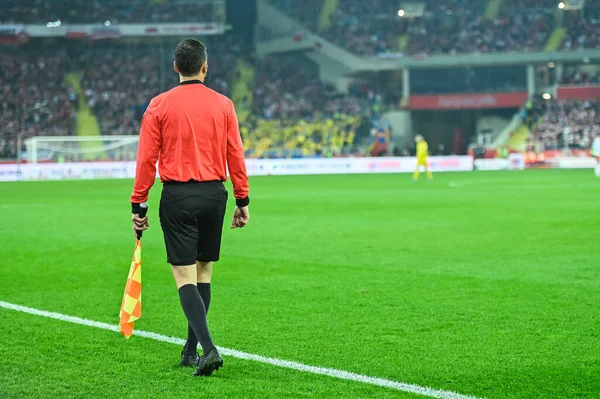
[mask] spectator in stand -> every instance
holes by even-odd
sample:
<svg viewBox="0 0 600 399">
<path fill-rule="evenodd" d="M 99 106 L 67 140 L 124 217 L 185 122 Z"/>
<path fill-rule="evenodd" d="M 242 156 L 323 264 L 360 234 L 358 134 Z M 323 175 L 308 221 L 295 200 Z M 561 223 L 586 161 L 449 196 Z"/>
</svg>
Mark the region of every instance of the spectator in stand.
<svg viewBox="0 0 600 399">
<path fill-rule="evenodd" d="M 591 155 L 595 157 L 598 163 L 596 167 L 596 175 L 600 177 L 600 133 L 597 133 L 593 141 L 592 140 L 591 151 Z"/>
<path fill-rule="evenodd" d="M 390 142 L 391 138 L 391 131 L 388 129 L 380 128 L 378 129 L 373 129 L 372 134 L 372 140 L 371 148 L 368 154 L 374 157 L 381 157 L 387 155 Z"/>
<path fill-rule="evenodd" d="M 290 62 L 281 62 L 269 58 L 258 68 L 259 72 L 255 79 L 253 110 L 255 114 L 267 119 L 281 118 L 286 119 L 312 119 L 316 111 L 326 116 L 333 116 L 337 113 L 348 114 L 359 114 L 362 108 L 355 97 L 339 95 L 333 87 L 321 82 Z"/>
<path fill-rule="evenodd" d="M 3 54 L 0 58 L 0 127 L 2 135 L 0 139 L 0 157 L 15 157 L 18 149 L 17 144 L 19 135 L 24 140 L 33 136 L 66 135 L 73 134 L 76 115 L 76 99 L 73 91 L 63 83 L 63 76 L 66 71 L 68 58 L 65 52 L 45 52 L 44 48 L 24 51 L 17 48 Z"/>
<path fill-rule="evenodd" d="M 543 118 L 543 121 L 534 128 L 533 132 L 533 138 L 538 144 L 540 150 L 571 148 L 572 149 L 588 149 L 593 139 L 600 131 L 600 102 L 596 101 L 553 101 L 548 104 L 546 113 Z"/>
<path fill-rule="evenodd" d="M 323 0 L 272 0 L 272 3 L 277 7 L 283 10 L 303 25 L 314 31 L 318 31 L 318 22 L 323 4 Z"/>
<path fill-rule="evenodd" d="M 275 58 L 267 58 L 258 68 L 254 81 L 253 102 L 253 113 L 259 119 L 252 120 L 242 125 L 241 129 L 248 157 L 275 157 L 326 156 L 347 155 L 353 151 L 354 140 L 361 122 L 357 116 L 366 112 L 368 117 L 375 121 L 379 118 L 381 103 L 381 96 L 363 86 L 364 92 L 354 86 L 348 95 L 342 95 L 331 86 L 320 81 L 305 70 L 298 67 L 294 62 Z"/>
<path fill-rule="evenodd" d="M 600 85 L 600 74 L 598 70 L 587 71 L 579 69 L 572 69 L 574 70 L 569 70 L 564 74 L 560 84 L 571 85 Z"/>
<path fill-rule="evenodd" d="M 408 28 L 411 35 L 408 50 L 412 53 L 438 54 L 481 53 L 516 51 L 532 51 L 539 50 L 544 44 L 552 29 L 552 21 L 551 14 L 543 12 L 533 13 L 524 12 L 511 16 L 501 16 L 495 20 L 488 20 L 483 17 L 466 12 L 455 17 L 438 15 L 438 14 L 416 20 Z"/>
<path fill-rule="evenodd" d="M 115 48 L 113 49 L 93 49 L 81 54 L 78 61 L 86 71 L 82 83 L 82 89 L 89 107 L 97 115 L 102 134 L 119 135 L 138 134 L 141 118 L 150 100 L 160 92 L 159 66 L 160 62 L 158 53 L 141 49 L 125 48 Z"/>
<path fill-rule="evenodd" d="M 39 52 L 30 44 L 0 59 L 0 123 L 4 126 L 0 140 L 0 151 L 6 156 L 16 154 L 16 136 L 23 133 L 27 137 L 45 135 L 74 135 L 78 103 L 86 104 L 97 118 L 102 135 L 133 135 L 139 132 L 141 118 L 150 100 L 165 87 L 177 84 L 161 81 L 161 69 L 169 72 L 172 68 L 171 57 L 160 54 L 159 46 L 134 45 L 111 42 L 105 43 L 74 43 L 57 47 L 44 46 L 47 54 L 31 55 Z M 382 99 L 375 89 L 364 83 L 352 86 L 349 94 L 340 93 L 291 61 L 268 57 L 264 63 L 256 68 L 253 102 L 254 115 L 249 121 L 241 123 L 241 130 L 250 156 L 269 157 L 292 156 L 334 156 L 355 153 L 354 141 L 361 130 L 367 132 L 372 125 L 378 126 L 382 108 Z M 243 55 L 235 39 L 220 38 L 212 49 L 209 64 L 215 72 L 208 80 L 208 85 L 227 94 L 232 82 L 235 68 L 218 68 L 218 65 L 235 65 L 237 58 Z M 83 72 L 80 91 L 64 85 L 65 75 L 79 71 Z M 170 61 L 161 68 L 165 57 Z"/>
<path fill-rule="evenodd" d="M 322 118 L 318 120 L 300 121 L 291 119 L 276 120 L 254 119 L 242 124 L 240 130 L 242 134 L 247 156 L 253 158 L 277 158 L 281 157 L 292 158 L 349 155 L 353 150 L 354 141 L 361 118 L 339 114 L 337 118 Z"/>
<path fill-rule="evenodd" d="M 83 52 L 75 52 L 79 69 L 86 71 L 82 83 L 82 89 L 88 105 L 98 118 L 102 135 L 126 135 L 139 133 L 141 118 L 150 100 L 160 92 L 162 87 L 160 78 L 161 60 L 160 53 L 156 48 L 143 46 L 123 46 L 112 44 L 95 47 Z M 227 37 L 215 42 L 213 47 L 209 44 L 211 55 L 209 62 L 210 70 L 214 70 L 207 82 L 208 86 L 224 94 L 229 94 L 229 82 L 232 78 L 232 68 L 220 68 L 219 65 L 233 65 L 240 49 L 233 43 L 231 37 Z M 177 76 L 173 71 L 171 57 L 166 57 L 169 62 L 162 67 L 175 78 L 166 87 L 177 85 Z"/>
<path fill-rule="evenodd" d="M 372 56 L 400 52 L 398 36 L 406 33 L 406 21 L 398 20 L 396 3 L 383 0 L 357 1 L 352 0 L 342 3 L 330 18 L 329 26 L 320 32 L 327 38 L 354 52 L 364 56 Z"/>
<path fill-rule="evenodd" d="M 416 18 L 398 18 L 397 13 L 398 3 L 384 0 L 349 0 L 341 2 L 332 16 L 328 26 L 320 30 L 317 23 L 323 3 L 315 4 L 315 0 L 273 0 L 275 4 L 313 31 L 317 31 L 327 39 L 353 52 L 363 56 L 387 55 L 391 53 L 430 54 L 484 53 L 510 51 L 536 51 L 542 48 L 553 28 L 553 14 L 557 6 L 550 0 L 526 0 L 525 3 L 515 0 L 506 1 L 501 9 L 502 13 L 495 21 L 484 18 L 486 0 L 426 0 L 424 16 Z M 399 38 L 405 34 L 409 35 L 408 47 L 401 49 Z"/>
<path fill-rule="evenodd" d="M 597 50 L 600 49 L 600 7 L 596 6 L 591 6 L 584 9 L 585 15 L 584 17 L 581 11 L 570 11 L 565 14 L 566 19 L 567 35 L 563 43 L 563 50 L 593 49 Z"/>
<path fill-rule="evenodd" d="M 516 13 L 529 12 L 534 12 L 542 10 L 549 12 L 554 12 L 557 8 L 560 0 L 503 0 L 502 7 L 507 10 L 512 10 Z"/>
<path fill-rule="evenodd" d="M 206 1 L 202 2 L 194 1 L 181 2 L 165 1 L 160 2 L 148 0 L 80 0 L 59 1 L 49 0 L 2 0 L 2 6 L 0 10 L 0 22 L 5 24 L 10 23 L 43 24 L 52 21 L 59 21 L 70 24 L 101 23 L 108 21 L 112 23 L 155 23 L 178 22 L 223 22 L 223 9 L 211 2 Z"/>
</svg>

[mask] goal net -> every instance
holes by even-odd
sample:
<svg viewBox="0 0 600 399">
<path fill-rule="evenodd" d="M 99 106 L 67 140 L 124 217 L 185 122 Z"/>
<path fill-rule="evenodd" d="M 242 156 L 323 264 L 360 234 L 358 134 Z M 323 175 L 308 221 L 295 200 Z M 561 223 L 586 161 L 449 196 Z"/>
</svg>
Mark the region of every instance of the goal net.
<svg viewBox="0 0 600 399">
<path fill-rule="evenodd" d="M 26 153 L 22 156 L 27 161 L 34 164 L 42 162 L 54 162 L 58 163 L 69 162 L 114 161 L 134 161 L 136 157 L 139 136 L 49 136 L 47 137 L 34 137 L 26 141 Z"/>
</svg>

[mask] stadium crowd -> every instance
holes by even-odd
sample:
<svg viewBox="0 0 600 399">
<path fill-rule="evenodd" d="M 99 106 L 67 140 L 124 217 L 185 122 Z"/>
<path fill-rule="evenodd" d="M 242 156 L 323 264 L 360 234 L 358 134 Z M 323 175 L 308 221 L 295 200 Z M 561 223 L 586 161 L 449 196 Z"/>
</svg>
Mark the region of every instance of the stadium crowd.
<svg viewBox="0 0 600 399">
<path fill-rule="evenodd" d="M 314 0 L 272 0 L 275 5 L 296 18 L 308 28 L 318 32 L 332 42 L 362 56 L 387 55 L 404 53 L 426 55 L 444 54 L 537 51 L 543 48 L 554 28 L 555 13 L 558 2 L 553 0 L 512 0 L 503 2 L 497 16 L 491 18 L 486 12 L 487 1 L 475 0 L 462 1 L 456 0 L 426 0 L 423 16 L 414 18 L 398 18 L 397 3 L 383 0 L 348 0 L 340 4 L 326 23 L 320 22 L 322 3 Z M 600 44 L 600 22 L 598 7 L 591 5 L 585 12 L 585 19 L 579 12 L 567 12 L 567 36 L 563 45 L 564 49 L 590 48 L 595 50 Z"/>
<path fill-rule="evenodd" d="M 85 72 L 82 82 L 82 90 L 89 107 L 97 116 L 101 132 L 105 134 L 124 135 L 139 132 L 141 118 L 150 100 L 160 92 L 159 56 L 157 52 L 146 51 L 142 49 L 120 48 L 111 49 L 107 48 L 100 50 L 89 50 L 79 54 L 77 61 Z"/>
<path fill-rule="evenodd" d="M 83 46 L 79 43 L 44 48 L 46 53 L 32 56 L 43 48 L 29 44 L 10 55 L 2 56 L 0 62 L 1 125 L 3 134 L 0 143 L 0 158 L 15 157 L 17 137 L 24 139 L 39 136 L 76 134 L 78 112 L 85 106 L 97 120 L 100 133 L 104 135 L 122 135 L 137 134 L 142 116 L 151 98 L 178 83 L 178 78 L 172 67 L 172 54 L 166 54 L 162 57 L 158 46 L 111 43 L 93 43 Z M 334 155 L 350 151 L 364 110 L 369 110 L 368 116 L 376 120 L 380 114 L 381 97 L 365 86 L 354 86 L 349 95 L 342 95 L 287 59 L 268 58 L 261 64 L 241 52 L 243 47 L 230 40 L 208 41 L 210 75 L 206 85 L 229 96 L 236 73 L 235 65 L 238 58 L 248 58 L 256 71 L 251 90 L 253 98 L 250 118 L 241 122 L 242 132 L 253 133 L 245 135 L 246 147 L 253 156 L 274 156 L 274 152 L 291 156 Z M 83 129 L 93 128 L 87 118 Z M 174 43 L 163 47 L 170 50 L 174 47 Z"/>
<path fill-rule="evenodd" d="M 570 85 L 600 85 L 600 72 L 597 70 L 583 70 L 576 68 L 572 69 L 568 69 L 563 75 L 561 80 L 561 84 Z"/>
<path fill-rule="evenodd" d="M 339 132 L 348 132 L 346 115 L 359 115 L 363 109 L 357 97 L 340 95 L 334 88 L 321 82 L 291 62 L 268 58 L 265 62 L 255 65 L 257 73 L 252 83 L 253 94 L 252 113 L 255 117 L 248 121 L 240 121 L 245 131 L 252 131 L 253 138 L 247 140 L 246 148 L 261 156 L 264 149 L 283 151 L 302 148 L 302 154 L 314 153 L 315 148 L 300 138 L 297 144 L 288 143 L 290 136 L 277 134 L 273 124 L 266 121 L 282 120 L 288 134 L 293 126 L 301 126 L 303 131 L 297 130 L 298 137 L 311 137 L 334 145 L 332 153 L 338 153 L 343 146 L 332 142 Z M 83 91 L 89 106 L 97 116 L 103 134 L 134 134 L 139 130 L 141 117 L 150 99 L 161 91 L 158 54 L 147 49 L 124 48 L 120 50 L 92 51 L 79 58 L 86 71 L 83 80 Z M 211 49 L 209 61 L 210 78 L 206 81 L 208 86 L 228 96 L 235 74 L 225 65 L 235 65 L 236 54 L 242 56 L 234 48 L 223 45 Z M 321 123 L 334 123 L 333 137 L 312 135 L 313 131 L 323 130 Z M 174 79 L 165 86 L 172 87 L 178 82 L 170 64 L 166 67 Z M 252 143 L 263 143 L 255 149 Z M 154 64 L 154 68 L 147 67 Z"/>
<path fill-rule="evenodd" d="M 585 14 L 578 12 L 569 13 L 566 20 L 567 34 L 563 44 L 563 50 L 593 49 L 600 50 L 600 6 L 596 6 L 585 9 Z"/>
<path fill-rule="evenodd" d="M 83 105 L 97 117 L 100 133 L 106 135 L 127 135 L 139 132 L 141 118 L 151 98 L 178 83 L 177 76 L 172 70 L 172 49 L 176 43 L 165 43 L 161 46 L 116 42 L 73 44 L 64 41 L 54 47 L 38 43 L 12 49 L 0 58 L 0 124 L 3 134 L 0 138 L 0 157 L 15 156 L 17 149 L 17 139 L 43 135 L 70 135 L 76 133 L 77 112 Z M 239 72 L 234 65 L 242 58 L 256 71 L 250 83 L 248 105 L 250 117 L 241 119 L 241 129 L 248 155 L 259 157 L 291 156 L 330 156 L 353 153 L 358 140 L 389 130 L 380 124 L 383 97 L 390 97 L 385 89 L 393 86 L 388 78 L 352 84 L 347 94 L 342 94 L 291 60 L 267 57 L 263 62 L 255 61 L 240 39 L 232 35 L 226 35 L 214 41 L 207 39 L 210 76 L 206 85 L 229 96 Z M 491 20 L 483 18 L 486 1 L 468 0 L 468 8 L 459 0 L 425 0 L 425 17 L 412 20 L 397 18 L 392 3 L 384 0 L 348 0 L 334 12 L 322 31 L 327 37 L 362 54 L 369 55 L 399 51 L 399 36 L 410 35 L 405 47 L 409 52 L 425 54 L 525 50 L 540 48 L 553 27 L 547 11 L 553 1 L 524 0 L 518 8 L 516 0 L 508 0 L 503 3 L 510 12 Z M 562 146 L 561 139 L 571 146 L 585 146 L 598 128 L 597 102 L 567 103 L 558 102 L 550 105 L 542 123 L 535 128 L 534 137 L 548 147 Z M 72 22 L 98 18 L 106 11 L 118 16 L 122 6 L 134 9 L 144 2 L 139 1 L 111 2 L 91 2 L 77 0 L 69 6 L 52 7 L 53 12 L 70 16 Z M 317 29 L 321 2 L 314 0 L 273 0 L 277 6 L 296 13 L 303 22 Z M 597 43 L 598 37 L 597 20 L 594 13 L 589 13 L 579 27 L 572 26 L 571 40 L 581 46 Z M 35 9 L 47 9 L 49 2 L 42 0 L 7 1 L 9 6 L 0 10 L 0 16 L 16 13 L 17 18 L 37 18 Z M 562 83 L 575 84 L 599 84 L 599 74 L 568 69 Z M 76 85 L 67 75 L 79 77 Z M 160 12 L 159 8 L 150 7 L 150 13 Z M 492 83 L 485 81 L 483 86 L 488 89 Z M 494 72 L 493 76 L 496 81 L 501 74 Z M 415 71 L 415 90 L 418 75 Z M 424 79 L 426 86 L 432 79 Z"/>
<path fill-rule="evenodd" d="M 175 86 L 178 82 L 178 77 L 173 68 L 171 54 L 165 55 L 166 63 L 162 66 L 169 81 L 161 82 L 161 62 L 160 49 L 144 46 L 118 46 L 113 44 L 77 52 L 73 55 L 77 69 L 85 72 L 82 81 L 82 90 L 88 105 L 98 118 L 101 132 L 106 135 L 127 135 L 139 132 L 141 118 L 151 99 L 163 90 Z M 226 65 L 233 65 L 240 50 L 238 44 L 226 37 L 221 40 L 206 42 L 210 52 L 209 64 L 210 76 L 207 82 L 208 86 L 228 96 L 233 70 Z M 166 49 L 174 48 L 175 42 L 164 45 Z"/>
<path fill-rule="evenodd" d="M 261 157 L 273 157 L 332 156 L 351 153 L 356 150 L 353 146 L 360 131 L 368 136 L 368 127 L 361 130 L 363 119 L 367 121 L 368 126 L 378 121 L 382 97 L 364 85 L 354 85 L 348 94 L 341 94 L 332 86 L 324 83 L 304 69 L 297 67 L 292 60 L 266 58 L 265 61 L 256 65 L 257 72 L 253 85 L 253 118 L 243 123 L 241 129 L 248 156 Z"/>
<path fill-rule="evenodd" d="M 474 16 L 467 13 L 451 18 L 446 18 L 442 16 L 434 16 L 417 20 L 409 26 L 410 39 L 408 49 L 410 53 L 438 54 L 481 53 L 512 51 L 533 51 L 542 48 L 552 28 L 551 15 L 544 13 L 523 13 L 513 16 L 502 16 L 495 20 L 489 20 L 479 16 Z"/>
<path fill-rule="evenodd" d="M 352 114 L 360 114 L 361 108 L 357 99 L 351 96 L 339 95 L 334 88 L 309 75 L 306 70 L 295 67 L 292 62 L 279 61 L 273 58 L 268 58 L 257 67 L 259 72 L 255 80 L 253 110 L 255 114 L 267 119 L 281 118 L 286 119 L 312 119 L 315 113 L 321 113 L 327 116 L 332 116 L 337 113 Z"/>
<path fill-rule="evenodd" d="M 353 152 L 353 146 L 360 123 L 360 117 L 340 114 L 335 117 L 322 118 L 306 120 L 284 119 L 272 119 L 272 120 L 253 118 L 247 122 L 242 124 L 240 129 L 244 142 L 247 157 L 254 158 L 275 158 L 328 157 L 339 155 L 347 155 Z"/>
<path fill-rule="evenodd" d="M 76 117 L 76 97 L 73 91 L 63 81 L 64 75 L 68 69 L 67 56 L 64 52 L 33 53 L 26 51 L 14 50 L 9 53 L 3 53 L 0 59 L 0 127 L 2 134 L 0 138 L 0 157 L 14 157 L 17 153 L 17 145 L 19 136 L 23 139 L 35 136 L 60 135 L 69 135 L 74 133 L 74 124 Z"/>
<path fill-rule="evenodd" d="M 345 48 L 364 56 L 372 56 L 381 54 L 400 52 L 400 43 L 398 37 L 406 32 L 406 23 L 397 20 L 396 11 L 393 2 L 377 0 L 365 1 L 351 0 L 338 7 L 329 20 L 328 24 L 320 30 L 324 37 Z"/>
<path fill-rule="evenodd" d="M 114 23 L 154 23 L 177 22 L 220 22 L 218 18 L 223 18 L 223 12 L 217 12 L 213 2 L 209 0 L 201 1 L 181 0 L 177 1 L 125 0 L 78 0 L 62 1 L 40 0 L 3 0 L 0 9 L 0 23 L 46 24 L 51 21 L 61 21 L 61 23 L 103 23 L 107 21 Z"/>
<path fill-rule="evenodd" d="M 546 106 L 546 111 L 541 122 L 536 125 L 532 132 L 532 143 L 536 143 L 538 150 L 562 149 L 566 147 L 573 149 L 587 149 L 591 144 L 595 136 L 600 133 L 600 101 L 549 101 Z"/>
</svg>

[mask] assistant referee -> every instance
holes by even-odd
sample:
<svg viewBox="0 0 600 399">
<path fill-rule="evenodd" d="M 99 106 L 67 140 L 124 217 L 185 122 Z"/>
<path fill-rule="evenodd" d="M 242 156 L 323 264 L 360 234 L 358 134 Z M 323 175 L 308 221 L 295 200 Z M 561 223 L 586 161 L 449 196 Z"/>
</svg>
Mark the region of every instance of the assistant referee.
<svg viewBox="0 0 600 399">
<path fill-rule="evenodd" d="M 155 181 L 157 160 L 163 189 L 160 202 L 160 220 L 167 252 L 167 262 L 171 264 L 182 307 L 188 321 L 188 339 L 181 354 L 181 366 L 196 366 L 195 376 L 207 376 L 222 366 L 223 361 L 211 338 L 206 318 L 211 296 L 210 285 L 213 261 L 219 261 L 222 231 L 228 193 L 223 184 L 227 177 L 227 166 L 232 180 L 236 204 L 231 228 L 243 228 L 249 221 L 249 188 L 238 122 L 232 100 L 204 86 L 208 73 L 206 45 L 196 39 L 185 39 L 178 44 L 175 51 L 174 69 L 180 76 L 180 85 L 152 99 L 142 119 L 137 158 L 136 178 L 131 199 L 134 230 L 146 230 L 149 226 L 147 217 L 139 218 L 140 203 L 147 201 L 149 192 Z M 201 344 L 203 356 L 197 354 L 197 342 Z"/>
</svg>

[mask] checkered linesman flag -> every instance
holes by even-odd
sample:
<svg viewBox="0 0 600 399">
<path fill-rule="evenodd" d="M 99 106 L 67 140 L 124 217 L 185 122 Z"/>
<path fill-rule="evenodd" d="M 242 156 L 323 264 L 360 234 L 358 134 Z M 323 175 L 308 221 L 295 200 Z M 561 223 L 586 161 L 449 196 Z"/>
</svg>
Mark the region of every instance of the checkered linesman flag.
<svg viewBox="0 0 600 399">
<path fill-rule="evenodd" d="M 141 305 L 142 307 L 141 296 L 142 287 L 141 278 L 141 270 L 142 266 L 141 259 L 142 245 L 140 240 L 138 239 L 135 246 L 134 253 L 127 280 L 124 294 L 120 311 L 120 317 L 119 328 L 122 333 L 127 339 L 132 335 L 135 321 L 141 318 Z"/>
</svg>

